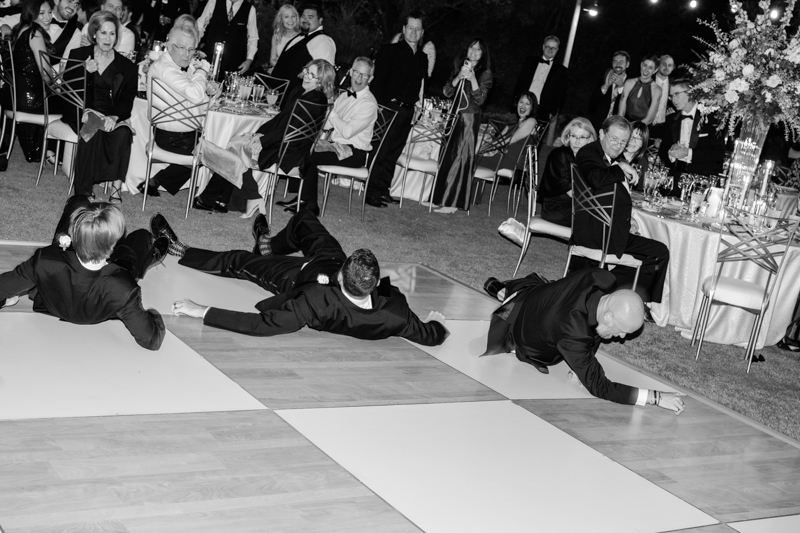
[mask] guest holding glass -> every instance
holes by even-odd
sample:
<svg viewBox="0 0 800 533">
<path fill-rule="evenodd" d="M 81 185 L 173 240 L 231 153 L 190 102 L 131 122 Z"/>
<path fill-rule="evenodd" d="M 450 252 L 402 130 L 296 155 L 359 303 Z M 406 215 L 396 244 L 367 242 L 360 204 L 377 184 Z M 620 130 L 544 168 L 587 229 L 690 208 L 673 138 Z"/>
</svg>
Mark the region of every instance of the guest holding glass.
<svg viewBox="0 0 800 533">
<path fill-rule="evenodd" d="M 455 67 L 443 91 L 445 96 L 454 98 L 453 111 L 459 114 L 452 136 L 443 157 L 433 193 L 432 203 L 441 206 L 436 212 L 452 213 L 459 209 L 469 210 L 470 204 L 470 196 L 475 160 L 475 150 L 481 118 L 481 108 L 493 83 L 489 50 L 483 38 L 477 38 L 472 41 L 465 54 L 455 62 Z"/>
<path fill-rule="evenodd" d="M 271 72 L 285 48 L 291 45 L 299 41 L 293 38 L 300 33 L 299 22 L 299 14 L 296 8 L 291 4 L 285 4 L 277 11 L 273 24 L 273 35 L 271 41 L 271 48 L 269 64 L 269 71 Z"/>
<path fill-rule="evenodd" d="M 647 156 L 647 151 L 649 140 L 649 127 L 641 121 L 637 121 L 631 124 L 632 130 L 631 135 L 625 148 L 622 155 L 627 162 L 632 166 L 639 176 L 639 182 L 636 187 L 642 188 L 644 181 L 644 176 L 649 166 L 649 160 Z"/>
<path fill-rule="evenodd" d="M 589 119 L 578 117 L 569 122 L 564 129 L 560 138 L 563 145 L 552 150 L 548 156 L 539 186 L 538 193 L 542 203 L 541 215 L 544 220 L 566 227 L 572 227 L 572 167 L 577 164 L 576 159 L 577 152 L 585 145 L 596 140 L 596 132 Z"/>
<path fill-rule="evenodd" d="M 88 24 L 88 34 L 91 45 L 73 50 L 68 58 L 84 61 L 86 76 L 86 108 L 82 110 L 70 105 L 61 118 L 79 135 L 75 160 L 75 193 L 91 197 L 94 183 L 113 180 L 113 189 L 108 200 L 113 203 L 121 202 L 121 177 L 126 176 L 130 158 L 133 133 L 128 123 L 136 96 L 138 81 L 138 71 L 133 63 L 114 49 L 119 37 L 119 19 L 109 11 L 99 11 L 92 16 Z"/>
<path fill-rule="evenodd" d="M 51 25 L 53 6 L 52 0 L 26 0 L 22 6 L 19 23 L 13 28 L 11 38 L 15 71 L 16 111 L 21 112 L 39 114 L 44 114 L 44 97 L 42 81 L 43 76 L 49 77 L 48 71 L 50 67 L 48 61 L 40 56 L 40 52 L 51 52 L 51 41 L 48 31 Z M 42 146 L 43 130 L 41 125 L 20 123 L 16 127 L 17 137 L 27 162 L 40 162 L 42 155 Z M 4 103 L 4 107 L 11 109 L 9 96 Z"/>
</svg>

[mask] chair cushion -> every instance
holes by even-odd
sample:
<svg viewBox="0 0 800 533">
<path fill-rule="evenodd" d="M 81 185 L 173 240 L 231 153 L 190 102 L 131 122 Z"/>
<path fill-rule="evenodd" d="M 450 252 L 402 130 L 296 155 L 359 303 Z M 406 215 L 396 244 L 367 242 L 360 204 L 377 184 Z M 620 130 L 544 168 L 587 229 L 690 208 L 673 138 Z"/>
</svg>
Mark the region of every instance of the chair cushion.
<svg viewBox="0 0 800 533">
<path fill-rule="evenodd" d="M 193 155 L 182 155 L 167 151 L 154 144 L 153 153 L 152 157 L 154 162 L 158 162 L 174 164 L 185 166 L 193 166 Z"/>
<path fill-rule="evenodd" d="M 514 169 L 502 168 L 497 171 L 497 175 L 500 177 L 509 179 L 513 177 L 514 173 Z"/>
<path fill-rule="evenodd" d="M 630 255 L 624 254 L 620 257 L 609 254 L 606 257 L 606 264 L 610 264 L 622 266 L 626 266 L 636 268 L 641 266 L 642 262 Z M 581 246 L 573 246 L 571 251 L 572 255 L 576 255 L 600 262 L 602 257 L 602 251 L 598 249 L 593 249 Z"/>
<path fill-rule="evenodd" d="M 714 301 L 748 309 L 755 310 L 761 308 L 765 288 L 755 283 L 749 282 L 734 278 L 722 276 L 719 279 L 713 299 Z M 702 282 L 702 291 L 707 297 L 713 287 L 714 276 L 709 276 Z"/>
<path fill-rule="evenodd" d="M 478 166 L 475 170 L 474 178 L 489 181 L 493 181 L 495 174 L 494 170 L 482 166 Z"/>
<path fill-rule="evenodd" d="M 352 177 L 358 179 L 367 179 L 368 175 L 368 169 L 365 167 L 355 168 L 332 165 L 320 165 L 317 169 L 321 172 L 328 173 L 336 175 Z"/>
<path fill-rule="evenodd" d="M 560 225 L 544 220 L 541 216 L 537 215 L 532 217 L 527 228 L 532 232 L 545 234 L 557 237 L 565 240 L 569 240 L 571 236 L 571 228 Z"/>
<path fill-rule="evenodd" d="M 430 174 L 436 173 L 438 164 L 437 160 L 417 158 L 413 157 L 408 160 L 401 156 L 397 161 L 397 165 L 401 166 L 406 166 L 406 161 L 408 161 L 407 165 L 409 170 L 419 171 Z"/>
<path fill-rule="evenodd" d="M 498 228 L 499 233 L 511 241 L 519 246 L 523 244 L 525 228 L 524 225 L 512 217 L 503 222 Z"/>
<path fill-rule="evenodd" d="M 78 135 L 73 131 L 71 127 L 59 119 L 50 123 L 48 127 L 48 138 L 60 140 L 72 143 L 78 143 Z"/>
<path fill-rule="evenodd" d="M 5 116 L 9 118 L 13 117 L 16 122 L 41 125 L 45 125 L 45 118 L 43 114 L 30 113 L 18 111 L 15 115 L 12 110 L 4 110 Z M 48 117 L 48 122 L 51 123 L 62 118 L 62 114 L 50 114 Z"/>
</svg>

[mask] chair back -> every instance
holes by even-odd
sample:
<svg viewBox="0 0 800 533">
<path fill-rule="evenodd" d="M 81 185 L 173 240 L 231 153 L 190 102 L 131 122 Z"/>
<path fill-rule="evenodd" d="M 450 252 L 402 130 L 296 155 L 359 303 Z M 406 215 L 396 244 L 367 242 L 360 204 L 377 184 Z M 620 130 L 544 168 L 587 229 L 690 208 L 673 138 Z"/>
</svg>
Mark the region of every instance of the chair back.
<svg viewBox="0 0 800 533">
<path fill-rule="evenodd" d="M 331 104 L 319 104 L 297 98 L 292 110 L 292 114 L 286 126 L 279 150 L 279 156 L 276 168 L 276 174 L 280 172 L 281 165 L 286 154 L 292 147 L 304 143 L 308 143 L 310 152 L 313 148 L 322 131 L 323 126 L 326 122 L 332 106 Z"/>
<path fill-rule="evenodd" d="M 189 131 L 200 131 L 210 103 L 206 100 L 196 105 L 178 96 L 161 80 L 151 78 L 148 94 L 148 119 L 151 126 L 151 130 L 158 126 L 170 124 L 183 126 Z"/>
<path fill-rule="evenodd" d="M 0 44 L 0 85 L 3 91 L 9 91 L 9 103 L 11 104 L 12 110 L 16 111 L 16 103 L 15 78 L 13 54 L 13 44 L 11 40 L 4 40 Z"/>
<path fill-rule="evenodd" d="M 432 144 L 439 144 L 440 148 L 438 161 L 439 167 L 443 159 L 442 155 L 446 152 L 448 146 L 458 120 L 459 114 L 442 111 L 438 121 L 430 121 L 424 114 L 420 108 L 415 108 L 415 113 L 410 137 L 406 147 L 406 162 L 404 166 L 408 167 L 408 162 L 412 157 L 414 146 L 419 143 L 429 142 Z"/>
<path fill-rule="evenodd" d="M 533 144 L 528 144 L 523 151 L 523 180 L 526 180 L 526 185 L 528 188 L 528 211 L 526 220 L 530 221 L 535 214 L 540 176 L 539 172 L 538 151 Z"/>
<path fill-rule="evenodd" d="M 370 174 L 376 158 L 380 151 L 383 142 L 387 134 L 390 129 L 397 114 L 397 111 L 378 104 L 378 114 L 373 129 L 373 134 L 371 140 L 371 144 L 372 148 L 368 155 L 368 169 Z"/>
<path fill-rule="evenodd" d="M 278 93 L 278 97 L 276 104 L 279 108 L 289 85 L 289 80 L 275 77 L 261 73 L 255 73 L 254 76 L 259 84 L 266 86 L 264 88 L 276 90 Z"/>
<path fill-rule="evenodd" d="M 717 257 L 717 273 L 711 295 L 715 289 L 724 264 L 750 261 L 769 273 L 764 293 L 763 306 L 769 301 L 776 279 L 797 231 L 799 221 L 795 219 L 755 215 L 742 210 L 728 209 L 727 214 L 728 219 L 724 224 L 720 224 Z"/>
<path fill-rule="evenodd" d="M 507 152 L 510 144 L 510 140 L 513 133 L 518 127 L 518 123 L 497 121 L 490 118 L 486 127 L 481 134 L 478 139 L 476 154 L 476 167 L 481 165 L 482 160 L 487 157 L 491 157 L 500 154 L 494 167 L 495 172 L 499 169 L 503 158 Z"/>
<path fill-rule="evenodd" d="M 598 223 L 602 225 L 602 256 L 599 268 L 604 268 L 608 249 L 611 238 L 611 229 L 616 203 L 616 191 L 619 184 L 615 183 L 611 191 L 603 193 L 595 194 L 581 176 L 576 165 L 572 163 L 571 167 L 573 202 L 572 227 L 576 227 L 575 217 L 577 213 L 585 212 L 592 217 L 592 223 Z M 574 232 L 570 243 L 574 245 Z"/>
<path fill-rule="evenodd" d="M 51 98 L 60 98 L 70 106 L 76 108 L 77 113 L 82 114 L 85 107 L 87 93 L 86 88 L 87 84 L 85 62 L 81 60 L 60 57 L 41 50 L 40 55 L 42 65 L 49 65 L 47 68 L 48 76 L 42 76 L 45 116 L 50 115 Z M 76 124 L 81 123 L 80 116 Z"/>
</svg>

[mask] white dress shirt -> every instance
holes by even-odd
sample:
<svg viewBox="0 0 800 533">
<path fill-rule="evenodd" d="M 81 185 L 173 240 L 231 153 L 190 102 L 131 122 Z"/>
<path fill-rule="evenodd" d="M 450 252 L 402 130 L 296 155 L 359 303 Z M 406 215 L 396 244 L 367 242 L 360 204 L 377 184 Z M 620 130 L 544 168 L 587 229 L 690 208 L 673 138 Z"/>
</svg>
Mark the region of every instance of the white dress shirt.
<svg viewBox="0 0 800 533">
<path fill-rule="evenodd" d="M 245 8 L 250 9 L 247 24 L 247 55 L 246 59 L 253 60 L 257 52 L 259 38 L 257 25 L 255 8 L 251 9 L 249 2 Z M 214 12 L 216 4 L 216 0 L 208 0 L 205 9 L 197 21 L 201 40 Z M 238 12 L 243 5 L 245 0 L 226 0 L 226 14 L 230 9 L 232 3 L 234 17 Z"/>
<path fill-rule="evenodd" d="M 330 138 L 331 142 L 350 145 L 358 149 L 366 151 L 372 150 L 371 141 L 375 122 L 377 118 L 378 105 L 368 86 L 356 93 L 355 98 L 344 92 L 338 97 L 329 116 L 326 128 L 333 128 L 333 132 Z"/>
<path fill-rule="evenodd" d="M 307 48 L 309 53 L 313 59 L 323 59 L 335 66 L 336 45 L 332 38 L 326 35 L 316 37 L 307 44 Z M 310 37 L 323 29 L 321 25 L 315 32 L 308 33 Z"/>
<path fill-rule="evenodd" d="M 667 77 L 662 79 L 658 74 L 654 78 L 654 83 L 661 88 L 661 94 L 655 118 L 653 124 L 660 124 L 665 122 L 666 114 L 666 109 L 669 96 L 669 78 Z"/>
<path fill-rule="evenodd" d="M 209 98 L 206 94 L 207 74 L 204 70 L 195 70 L 191 64 L 185 73 L 174 61 L 167 50 L 149 67 L 147 89 L 149 94 L 153 85 L 150 81 L 152 79 L 161 80 L 169 89 L 168 93 L 158 89 L 152 95 L 152 102 L 155 109 L 164 109 L 180 101 L 189 105 L 194 104 L 207 103 Z M 159 129 L 179 132 L 191 131 L 195 129 L 187 125 L 175 122 L 159 125 Z"/>
<path fill-rule="evenodd" d="M 76 48 L 80 47 L 81 37 L 80 31 L 76 28 L 71 39 L 68 43 L 63 55 L 64 57 L 68 56 L 70 51 Z M 20 22 L 20 14 L 13 14 L 5 17 L 0 17 L 0 25 L 7 25 L 12 28 Z M 48 34 L 52 42 L 55 42 L 60 36 L 63 30 L 64 29 L 53 21 L 48 30 Z M 56 20 L 55 13 L 52 19 Z"/>
<path fill-rule="evenodd" d="M 120 34 L 117 43 L 114 48 L 118 53 L 126 54 L 134 51 L 136 38 L 134 33 L 129 29 L 120 25 Z M 89 24 L 87 24 L 82 27 L 81 33 L 88 38 L 88 28 Z"/>
<path fill-rule="evenodd" d="M 551 68 L 553 60 L 549 60 L 549 63 L 538 63 L 529 89 L 536 97 L 538 102 L 541 100 L 541 92 L 545 83 Z M 547 59 L 543 57 L 542 59 Z"/>
</svg>

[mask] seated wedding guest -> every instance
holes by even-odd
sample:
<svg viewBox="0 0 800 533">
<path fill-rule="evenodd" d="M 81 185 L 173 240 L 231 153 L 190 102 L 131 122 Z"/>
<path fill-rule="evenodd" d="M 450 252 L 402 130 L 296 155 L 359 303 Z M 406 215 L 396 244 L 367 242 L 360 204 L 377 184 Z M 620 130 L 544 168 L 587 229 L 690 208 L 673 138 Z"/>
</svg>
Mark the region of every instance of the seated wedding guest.
<svg viewBox="0 0 800 533">
<path fill-rule="evenodd" d="M 170 241 L 164 237 L 156 239 L 145 229 L 136 230 L 126 235 L 125 218 L 118 207 L 107 203 L 91 203 L 86 196 L 76 195 L 69 199 L 57 227 L 52 244 L 34 252 L 33 256 L 10 272 L 0 275 L 0 307 L 10 299 L 13 304 L 18 296 L 29 294 L 33 302 L 33 311 L 51 315 L 70 323 L 81 325 L 95 324 L 113 319 L 120 319 L 139 345 L 150 350 L 159 350 L 165 335 L 163 319 L 157 311 L 144 309 L 138 280 L 142 278 L 148 269 L 162 261 Z"/>
<path fill-rule="evenodd" d="M 313 60 L 306 65 L 301 74 L 299 80 L 290 85 L 281 103 L 281 111 L 256 131 L 257 141 L 254 141 L 251 157 L 258 161 L 258 168 L 264 170 L 278 163 L 280 146 L 287 126 L 291 120 L 296 101 L 301 100 L 316 104 L 327 104 L 334 94 L 335 71 L 332 65 L 324 60 Z M 193 207 L 202 211 L 226 213 L 229 209 L 228 204 L 235 187 L 232 182 L 215 173 L 201 194 L 194 199 Z M 313 139 L 305 142 L 292 142 L 281 160 L 280 171 L 287 172 L 300 165 L 311 149 Z M 257 185 L 252 175 L 252 170 L 247 170 L 242 178 L 242 190 L 237 195 L 244 199 L 261 199 Z M 309 109 L 311 113 L 327 113 L 326 108 L 314 106 Z M 297 117 L 292 125 L 300 127 Z M 307 118 L 317 118 L 317 114 Z M 305 119 L 305 113 L 301 113 Z"/>
<path fill-rule="evenodd" d="M 435 212 L 446 213 L 453 213 L 458 209 L 468 210 L 471 203 L 471 189 L 475 159 L 475 151 L 482 112 L 481 108 L 493 84 L 490 55 L 485 41 L 481 38 L 476 38 L 471 43 L 465 53 L 454 62 L 455 66 L 443 90 L 445 97 L 454 97 L 453 110 L 458 112 L 457 122 L 442 159 L 432 195 L 432 203 L 441 207 Z"/>
<path fill-rule="evenodd" d="M 631 124 L 631 135 L 623 152 L 622 156 L 638 173 L 639 179 L 638 188 L 642 186 L 644 177 L 649 165 L 648 153 L 647 152 L 649 140 L 649 130 L 647 125 L 640 121 L 636 121 Z"/>
<path fill-rule="evenodd" d="M 347 257 L 339 243 L 309 210 L 301 210 L 289 220 L 286 227 L 270 238 L 266 216 L 258 215 L 253 224 L 254 252 L 239 250 L 216 252 L 192 248 L 181 242 L 162 215 L 156 215 L 151 222 L 151 230 L 170 239 L 169 253 L 181 257 L 179 264 L 211 274 L 250 281 L 275 295 L 256 304 L 257 313 L 231 311 L 197 304 L 187 299 L 173 303 L 173 313 L 202 319 L 203 324 L 249 335 L 268 336 L 292 333 L 306 326 L 311 329 L 368 340 L 377 340 L 397 336 L 427 346 L 440 345 L 449 335 L 443 315 L 433 310 L 423 321 L 412 311 L 402 293 L 391 284 L 388 277 L 381 279 L 378 261 L 370 250 L 360 249 Z"/>
<path fill-rule="evenodd" d="M 565 127 L 561 136 L 562 146 L 553 149 L 548 155 L 539 185 L 538 196 L 542 204 L 541 215 L 544 220 L 567 227 L 572 226 L 572 167 L 577 164 L 576 157 L 579 150 L 587 144 L 596 140 L 596 133 L 594 128 L 588 120 L 582 117 L 578 117 L 569 122 Z"/>
<path fill-rule="evenodd" d="M 258 32 L 255 6 L 243 0 L 207 0 L 204 10 L 197 20 L 201 40 L 204 42 L 203 50 L 208 58 L 213 58 L 215 43 L 225 42 L 219 71 L 223 73 L 233 71 L 243 74 L 249 71 L 258 48 Z"/>
<path fill-rule="evenodd" d="M 168 36 L 166 51 L 149 67 L 147 89 L 149 94 L 153 87 L 157 92 L 152 94 L 152 105 L 157 109 L 167 109 L 180 100 L 190 106 L 207 102 L 208 76 L 207 63 L 193 60 L 198 40 L 196 29 L 191 24 L 182 24 L 172 28 Z M 155 143 L 162 149 L 181 155 L 191 155 L 197 142 L 198 132 L 188 124 L 172 122 L 159 125 L 155 131 Z M 158 187 L 161 186 L 174 196 L 191 177 L 191 169 L 175 164 L 170 164 L 154 176 L 147 187 L 147 194 L 159 197 Z M 163 95 L 151 80 L 160 80 L 169 90 Z M 143 181 L 138 187 L 139 192 L 144 192 L 145 184 Z"/>
<path fill-rule="evenodd" d="M 548 281 L 534 272 L 524 278 L 500 282 L 495 278 L 489 278 L 485 285 L 486 292 L 504 303 L 492 314 L 486 354 L 514 353 L 519 360 L 533 366 L 543 374 L 549 374 L 549 367 L 565 361 L 576 377 L 592 396 L 617 403 L 642 406 L 653 405 L 679 413 L 684 411 L 684 403 L 678 394 L 636 388 L 609 380 L 596 356 L 602 340 L 623 339 L 643 326 L 645 308 L 640 297 L 634 291 L 617 289 L 615 275 L 605 270 L 591 268 L 572 273 L 557 281 Z"/>
<path fill-rule="evenodd" d="M 136 42 L 136 38 L 133 32 L 127 28 L 120 25 L 117 43 L 114 48 L 117 52 L 127 55 L 135 52 Z M 122 20 L 124 12 L 123 4 L 123 0 L 103 0 L 100 6 L 100 10 L 112 12 L 118 20 Z M 88 24 L 82 28 L 81 46 L 88 46 L 92 44 L 89 39 L 88 34 Z"/>
<path fill-rule="evenodd" d="M 645 302 L 661 302 L 669 258 L 669 251 L 663 243 L 631 233 L 631 218 L 632 202 L 628 187 L 638 183 L 639 175 L 628 162 L 618 160 L 631 136 L 631 125 L 622 116 L 612 116 L 605 121 L 599 135 L 599 140 L 586 145 L 578 151 L 576 158 L 581 177 L 595 195 L 615 191 L 614 198 L 608 197 L 601 200 L 601 205 L 608 206 L 614 201 L 615 207 L 608 249 L 609 254 L 617 256 L 628 254 L 642 261 L 636 291 Z M 588 211 L 575 212 L 571 243 L 595 249 L 602 249 L 605 228 Z M 617 266 L 612 271 L 621 288 L 631 288 L 635 273 L 633 267 Z M 579 268 L 581 261 L 573 261 L 574 269 Z"/>
<path fill-rule="evenodd" d="M 480 166 L 492 169 L 496 168 L 503 169 L 514 169 L 529 137 L 536 127 L 537 123 L 535 118 L 538 106 L 535 95 L 528 90 L 518 97 L 516 108 L 518 119 L 517 124 L 511 128 L 507 127 L 503 129 L 502 134 L 509 139 L 509 145 L 505 154 L 497 153 L 490 156 L 484 156 L 479 161 Z"/>
<path fill-rule="evenodd" d="M 631 122 L 641 121 L 648 125 L 653 123 L 656 116 L 661 95 L 661 88 L 653 82 L 653 76 L 659 61 L 656 55 L 645 56 L 640 65 L 640 76 L 635 79 L 629 79 L 625 81 L 624 87 L 619 109 L 619 114 Z"/>
<path fill-rule="evenodd" d="M 300 208 L 310 209 L 315 215 L 319 215 L 318 192 L 318 165 L 333 165 L 351 168 L 366 167 L 368 154 L 374 148 L 371 144 L 372 135 L 378 112 L 378 105 L 368 86 L 374 70 L 374 62 L 366 57 L 358 57 L 354 61 L 349 73 L 350 79 L 350 88 L 346 91 L 342 92 L 335 102 L 324 129 L 332 130 L 328 141 L 318 141 L 314 151 L 300 169 L 300 173 L 304 180 L 300 204 Z M 285 206 L 287 212 L 294 212 L 296 205 L 296 199 L 276 202 L 277 205 Z"/>
<path fill-rule="evenodd" d="M 293 38 L 300 33 L 299 20 L 299 14 L 296 8 L 291 4 L 284 4 L 276 13 L 273 23 L 273 36 L 271 40 L 271 47 L 269 65 L 268 71 L 272 71 L 278 60 L 282 52 L 290 45 L 289 43 L 295 44 L 299 41 Z"/>
<path fill-rule="evenodd" d="M 47 32 L 50 37 L 50 45 L 47 50 L 54 55 L 61 57 L 67 55 L 69 51 L 80 46 L 81 40 L 81 34 L 79 28 L 79 21 L 76 17 L 77 7 L 77 0 L 53 0 L 52 20 Z M 11 13 L 0 17 L 0 32 L 4 35 L 10 35 L 12 27 L 20 23 L 21 11 L 21 4 L 7 10 Z"/>
<path fill-rule="evenodd" d="M 64 109 L 63 120 L 79 135 L 74 165 L 74 184 L 76 193 L 92 197 L 94 183 L 113 181 L 112 191 L 109 197 L 110 203 L 121 202 L 121 180 L 127 173 L 130 157 L 133 134 L 129 123 L 138 85 L 138 70 L 132 62 L 113 49 L 118 37 L 119 20 L 109 11 L 99 11 L 93 15 L 88 25 L 88 34 L 92 45 L 74 50 L 68 58 L 85 61 L 86 75 L 86 107 L 83 111 L 65 102 L 64 105 L 73 109 Z"/>
</svg>

